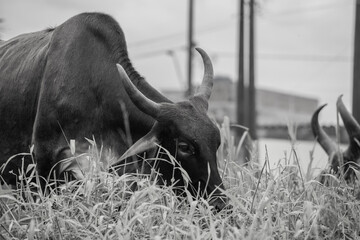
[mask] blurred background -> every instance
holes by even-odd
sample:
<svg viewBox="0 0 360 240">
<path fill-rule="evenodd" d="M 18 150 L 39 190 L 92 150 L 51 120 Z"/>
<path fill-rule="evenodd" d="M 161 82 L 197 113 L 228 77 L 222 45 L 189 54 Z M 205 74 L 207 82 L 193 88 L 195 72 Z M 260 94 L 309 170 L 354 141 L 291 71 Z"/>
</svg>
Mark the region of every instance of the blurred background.
<svg viewBox="0 0 360 240">
<path fill-rule="evenodd" d="M 239 123 L 251 128 L 252 137 L 258 140 L 259 145 L 260 161 L 264 159 L 266 144 L 270 160 L 277 161 L 290 149 L 289 142 L 288 126 L 297 126 L 297 147 L 305 165 L 314 144 L 314 140 L 309 126 L 310 119 L 317 106 L 328 103 L 327 107 L 321 112 L 320 121 L 333 131 L 336 124 L 336 100 L 341 93 L 345 104 L 351 111 L 353 100 L 353 77 L 356 0 L 229 0 L 225 1 L 211 0 L 158 0 L 154 1 L 140 0 L 110 0 L 106 1 L 86 0 L 65 0 L 59 1 L 37 0 L 0 0 L 0 39 L 6 40 L 23 33 L 42 30 L 49 27 L 55 27 L 76 14 L 87 11 L 103 12 L 112 15 L 119 23 L 125 34 L 131 59 L 137 70 L 156 88 L 175 101 L 184 99 L 189 89 L 189 78 L 194 89 L 201 81 L 203 67 L 201 59 L 195 51 L 189 58 L 189 47 L 199 46 L 209 54 L 213 61 L 216 78 L 210 112 L 221 124 L 224 116 L 228 116 L 233 124 Z M 327 164 L 327 157 L 318 145 L 315 154 L 321 167 Z M 238 97 L 238 79 L 244 82 L 243 98 Z M 244 109 L 245 119 L 239 119 L 238 109 Z M 243 2 L 243 14 L 241 14 L 241 2 Z M 255 90 L 250 90 L 252 81 Z M 243 52 L 239 51 L 243 45 Z"/>
</svg>

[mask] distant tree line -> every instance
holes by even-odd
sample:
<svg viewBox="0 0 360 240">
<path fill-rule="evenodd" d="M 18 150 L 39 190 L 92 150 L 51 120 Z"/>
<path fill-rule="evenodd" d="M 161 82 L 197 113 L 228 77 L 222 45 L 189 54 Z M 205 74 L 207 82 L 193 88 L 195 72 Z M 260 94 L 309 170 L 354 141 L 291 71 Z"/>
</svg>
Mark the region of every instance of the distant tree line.
<svg viewBox="0 0 360 240">
<path fill-rule="evenodd" d="M 273 125 L 259 126 L 258 131 L 260 137 L 265 138 L 289 139 L 290 139 L 289 131 L 289 127 L 286 125 L 280 124 L 278 125 Z M 312 132 L 310 124 L 300 124 L 296 126 L 295 134 L 297 140 L 301 140 L 314 141 L 315 139 Z M 331 125 L 322 126 L 325 131 L 331 138 L 335 140 L 337 138 L 336 134 L 337 130 L 336 131 L 337 126 Z M 348 136 L 346 130 L 343 126 L 339 126 L 339 139 L 340 143 L 345 144 L 349 142 Z"/>
</svg>

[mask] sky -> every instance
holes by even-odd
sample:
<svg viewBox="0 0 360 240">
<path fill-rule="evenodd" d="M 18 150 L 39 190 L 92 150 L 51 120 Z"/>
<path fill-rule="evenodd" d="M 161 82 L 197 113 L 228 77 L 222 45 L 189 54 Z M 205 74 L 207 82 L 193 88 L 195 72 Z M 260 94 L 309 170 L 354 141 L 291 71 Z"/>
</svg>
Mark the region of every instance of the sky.
<svg viewBox="0 0 360 240">
<path fill-rule="evenodd" d="M 320 121 L 326 123 L 334 123 L 336 119 L 335 105 L 338 95 L 344 94 L 343 100 L 347 107 L 351 110 L 355 0 L 259 0 L 256 9 L 256 46 L 255 67 L 256 87 L 317 98 L 320 104 L 328 103 L 327 107 L 321 112 Z M 130 57 L 137 70 L 157 89 L 186 89 L 186 69 L 187 21 L 188 1 L 170 0 L 60 0 L 0 0 L 0 17 L 4 20 L 0 25 L 0 38 L 6 40 L 20 34 L 57 26 L 78 13 L 93 11 L 108 13 L 117 20 L 125 33 Z M 194 38 L 197 45 L 209 53 L 213 62 L 216 75 L 230 76 L 235 82 L 237 78 L 238 0 L 195 0 Z M 203 73 L 201 58 L 195 54 L 194 69 L 194 82 L 199 83 Z"/>
</svg>

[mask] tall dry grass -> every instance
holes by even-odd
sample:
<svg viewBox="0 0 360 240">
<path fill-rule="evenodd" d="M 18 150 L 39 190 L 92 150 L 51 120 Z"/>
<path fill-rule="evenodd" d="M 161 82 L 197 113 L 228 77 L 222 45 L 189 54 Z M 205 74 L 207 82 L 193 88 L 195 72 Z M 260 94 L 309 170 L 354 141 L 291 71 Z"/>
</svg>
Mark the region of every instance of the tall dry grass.
<svg viewBox="0 0 360 240">
<path fill-rule="evenodd" d="M 157 174 L 154 170 L 150 175 L 135 174 L 119 176 L 103 171 L 100 166 L 98 149 L 94 144 L 92 154 L 89 155 L 94 167 L 86 174 L 84 180 L 70 181 L 56 189 L 48 188 L 48 193 L 44 194 L 33 179 L 22 177 L 18 190 L 0 189 L 0 239 L 263 239 L 360 239 L 360 218 L 359 183 L 346 184 L 344 180 L 329 176 L 333 181 L 323 184 L 316 180 L 316 176 L 312 176 L 311 171 L 305 174 L 300 171 L 295 147 L 286 159 L 285 164 L 279 164 L 276 169 L 269 169 L 269 160 L 267 155 L 263 165 L 259 165 L 256 151 L 251 154 L 252 161 L 243 166 L 239 158 L 239 146 L 235 146 L 228 122 L 221 126 L 222 144 L 218 152 L 220 171 L 227 189 L 224 193 L 229 197 L 232 209 L 215 213 L 206 201 L 200 197 L 194 199 L 189 195 L 183 198 L 177 197 L 170 187 L 161 187 L 155 184 Z M 32 165 L 22 171 L 32 178 L 36 177 L 35 167 Z M 295 144 L 294 132 L 290 130 L 291 142 Z M 137 190 L 133 191 L 133 182 L 137 184 Z"/>
</svg>

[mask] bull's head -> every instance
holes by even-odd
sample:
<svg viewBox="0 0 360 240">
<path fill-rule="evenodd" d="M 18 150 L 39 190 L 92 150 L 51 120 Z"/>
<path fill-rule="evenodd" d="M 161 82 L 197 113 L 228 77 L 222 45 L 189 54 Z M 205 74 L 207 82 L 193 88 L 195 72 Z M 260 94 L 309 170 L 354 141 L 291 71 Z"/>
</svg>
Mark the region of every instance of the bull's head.
<svg viewBox="0 0 360 240">
<path fill-rule="evenodd" d="M 354 175 L 354 169 L 358 169 L 360 162 L 360 126 L 353 116 L 349 112 L 346 108 L 342 100 L 342 96 L 340 96 L 337 101 L 337 108 L 340 115 L 343 121 L 345 129 L 346 129 L 349 137 L 349 144 L 348 148 L 344 152 L 340 151 L 338 146 L 326 133 L 320 126 L 318 121 L 318 117 L 319 113 L 327 104 L 323 105 L 316 110 L 312 117 L 311 123 L 312 127 L 313 133 L 319 143 L 328 155 L 332 170 L 336 173 L 339 173 L 339 170 L 343 170 L 344 176 L 346 180 L 350 180 Z"/>
<path fill-rule="evenodd" d="M 119 64 L 117 66 L 121 79 L 123 79 L 125 88 L 133 103 L 143 112 L 151 116 L 155 121 L 151 131 L 139 140 L 128 149 L 121 158 L 124 159 L 133 155 L 156 147 L 160 145 L 171 153 L 186 172 L 190 178 L 191 183 L 187 189 L 194 195 L 197 193 L 207 196 L 214 196 L 211 202 L 218 209 L 222 209 L 225 205 L 223 196 L 220 189 L 224 189 L 218 170 L 217 165 L 216 152 L 220 144 L 220 134 L 218 129 L 215 124 L 207 117 L 208 101 L 210 97 L 213 84 L 213 69 L 211 61 L 208 55 L 201 49 L 197 47 L 197 51 L 201 54 L 204 64 L 204 74 L 202 83 L 197 93 L 187 101 L 175 103 L 157 103 L 144 96 L 133 84 Z M 184 180 L 178 167 L 167 161 L 158 161 L 157 168 L 162 175 L 163 180 L 170 184 L 173 180 L 178 181 L 178 186 L 184 186 Z"/>
</svg>

